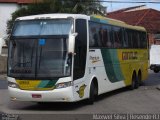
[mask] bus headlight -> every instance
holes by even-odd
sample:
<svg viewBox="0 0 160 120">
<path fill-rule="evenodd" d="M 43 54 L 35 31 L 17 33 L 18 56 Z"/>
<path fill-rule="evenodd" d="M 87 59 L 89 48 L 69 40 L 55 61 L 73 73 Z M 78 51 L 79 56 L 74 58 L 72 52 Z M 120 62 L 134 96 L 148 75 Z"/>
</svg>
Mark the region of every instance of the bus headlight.
<svg viewBox="0 0 160 120">
<path fill-rule="evenodd" d="M 58 83 L 58 85 L 57 83 L 55 89 L 65 88 L 73 85 L 73 82 L 69 81 L 71 82 Z"/>
<path fill-rule="evenodd" d="M 14 88 L 19 88 L 19 87 L 16 83 L 8 81 L 8 86 Z"/>
</svg>

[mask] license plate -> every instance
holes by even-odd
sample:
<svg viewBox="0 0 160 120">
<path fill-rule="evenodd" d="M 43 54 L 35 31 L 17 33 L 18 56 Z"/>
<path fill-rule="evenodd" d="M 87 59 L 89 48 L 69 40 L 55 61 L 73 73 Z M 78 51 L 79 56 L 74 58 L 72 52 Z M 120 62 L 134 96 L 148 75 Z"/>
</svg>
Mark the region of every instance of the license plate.
<svg viewBox="0 0 160 120">
<path fill-rule="evenodd" d="M 42 98 L 41 94 L 32 94 L 32 98 Z"/>
</svg>

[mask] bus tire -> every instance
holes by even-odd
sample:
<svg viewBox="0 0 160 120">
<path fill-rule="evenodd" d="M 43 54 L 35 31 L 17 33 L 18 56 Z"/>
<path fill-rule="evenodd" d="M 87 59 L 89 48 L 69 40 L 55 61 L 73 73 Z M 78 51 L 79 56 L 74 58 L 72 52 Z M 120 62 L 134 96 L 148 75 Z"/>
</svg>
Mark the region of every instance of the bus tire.
<svg viewBox="0 0 160 120">
<path fill-rule="evenodd" d="M 140 87 L 143 83 L 142 82 L 142 75 L 140 70 L 138 73 L 138 79 L 139 85 Z"/>
<path fill-rule="evenodd" d="M 138 89 L 139 87 L 139 83 L 140 85 L 139 81 L 138 76 L 135 76 L 135 89 Z"/>
<path fill-rule="evenodd" d="M 130 89 L 133 90 L 134 90 L 134 89 L 139 87 L 139 84 L 135 71 L 132 76 L 132 82 L 130 86 Z"/>
<path fill-rule="evenodd" d="M 159 71 L 159 69 L 155 68 L 154 71 L 154 73 L 158 73 Z"/>
<path fill-rule="evenodd" d="M 94 103 L 96 96 L 97 98 L 98 93 L 98 89 L 94 82 L 92 81 L 90 88 L 90 92 L 88 102 L 88 104 L 92 105 Z"/>
</svg>

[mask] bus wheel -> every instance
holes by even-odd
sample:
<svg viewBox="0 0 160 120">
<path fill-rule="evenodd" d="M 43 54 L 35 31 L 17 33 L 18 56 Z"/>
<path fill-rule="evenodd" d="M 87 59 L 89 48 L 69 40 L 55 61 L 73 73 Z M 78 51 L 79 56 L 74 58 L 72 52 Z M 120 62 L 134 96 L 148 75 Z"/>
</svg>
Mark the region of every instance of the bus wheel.
<svg viewBox="0 0 160 120">
<path fill-rule="evenodd" d="M 139 86 L 141 86 L 143 84 L 142 79 L 141 71 L 139 71 L 138 74 L 138 78 Z"/>
<path fill-rule="evenodd" d="M 138 77 L 136 75 L 135 78 L 136 76 L 135 81 L 135 89 L 138 89 L 139 87 L 139 83 L 140 85 Z"/>
<path fill-rule="evenodd" d="M 139 87 L 139 84 L 138 79 L 135 72 L 134 72 L 132 76 L 132 82 L 130 88 L 132 90 Z"/>
<path fill-rule="evenodd" d="M 155 70 L 154 68 L 154 72 L 157 73 L 160 71 L 156 68 Z"/>
<path fill-rule="evenodd" d="M 88 100 L 88 104 L 92 104 L 91 105 L 94 103 L 95 99 L 98 95 L 98 89 L 94 82 L 92 81 L 90 88 L 90 95 Z"/>
</svg>

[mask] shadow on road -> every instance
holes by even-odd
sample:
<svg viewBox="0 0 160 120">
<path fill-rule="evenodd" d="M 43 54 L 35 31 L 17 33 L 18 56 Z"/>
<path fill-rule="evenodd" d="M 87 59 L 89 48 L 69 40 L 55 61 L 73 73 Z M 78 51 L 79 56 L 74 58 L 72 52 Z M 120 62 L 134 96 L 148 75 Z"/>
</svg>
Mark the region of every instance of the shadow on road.
<svg viewBox="0 0 160 120">
<path fill-rule="evenodd" d="M 16 101 L 16 106 L 14 102 L 10 103 L 10 105 L 8 107 L 13 110 L 26 110 L 24 111 L 29 110 L 27 111 L 34 110 L 42 111 L 40 110 L 45 111 L 61 111 L 74 110 L 78 108 L 83 107 L 85 104 L 85 102 L 83 101 L 79 102 L 73 103 L 67 103 L 55 102 L 41 103 L 42 104 L 37 103 L 25 102 L 26 104 L 26 106 L 22 106 L 23 103 L 22 102 L 18 102 L 18 104 Z"/>
</svg>

